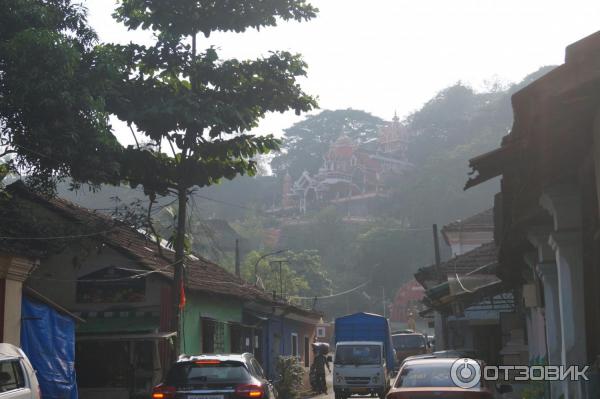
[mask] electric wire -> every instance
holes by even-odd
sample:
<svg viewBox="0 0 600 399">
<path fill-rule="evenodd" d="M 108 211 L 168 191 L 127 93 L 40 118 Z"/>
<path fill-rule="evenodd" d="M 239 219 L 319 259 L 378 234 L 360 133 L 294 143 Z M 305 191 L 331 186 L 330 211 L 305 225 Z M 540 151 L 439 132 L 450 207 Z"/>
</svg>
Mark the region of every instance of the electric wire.
<svg viewBox="0 0 600 399">
<path fill-rule="evenodd" d="M 306 297 L 294 296 L 290 296 L 291 299 L 298 299 L 302 300 L 317 299 L 326 299 L 333 298 L 348 294 L 353 292 L 359 289 L 364 287 L 370 283 L 370 280 L 369 280 L 355 287 L 345 291 L 330 295 L 324 296 L 316 296 Z"/>
</svg>

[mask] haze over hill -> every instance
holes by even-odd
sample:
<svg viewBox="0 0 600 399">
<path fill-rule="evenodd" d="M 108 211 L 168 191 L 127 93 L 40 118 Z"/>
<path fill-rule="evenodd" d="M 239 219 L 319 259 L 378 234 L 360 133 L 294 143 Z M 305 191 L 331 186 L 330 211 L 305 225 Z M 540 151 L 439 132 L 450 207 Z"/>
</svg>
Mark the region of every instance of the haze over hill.
<svg viewBox="0 0 600 399">
<path fill-rule="evenodd" d="M 407 132 L 406 155 L 413 168 L 390 181 L 391 190 L 369 219 L 359 223 L 347 221 L 344 212 L 333 206 L 325 206 L 305 214 L 283 216 L 269 211 L 280 206 L 283 196 L 283 179 L 287 173 L 296 180 L 304 170 L 313 173 L 320 169 L 327 147 L 342 134 L 362 144 L 374 139 L 388 122 L 359 110 L 325 110 L 286 129 L 285 151 L 272 159 L 273 176 L 241 177 L 215 186 L 198 190 L 190 204 L 193 230 L 192 246 L 194 250 L 231 268 L 233 264 L 232 243 L 219 242 L 232 234 L 210 231 L 213 224 L 204 222 L 208 219 L 225 219 L 244 240 L 245 266 L 249 271 L 257 258 L 254 250 L 266 252 L 278 249 L 292 249 L 296 260 L 289 265 L 294 278 L 300 276 L 309 262 L 315 273 L 310 284 L 302 286 L 294 291 L 305 296 L 326 295 L 367 283 L 364 287 L 349 295 L 318 301 L 317 306 L 332 315 L 358 309 L 381 310 L 382 287 L 389 299 L 401 283 L 410 279 L 416 269 L 433 261 L 431 224 L 442 225 L 492 206 L 490 200 L 499 188 L 496 180 L 466 192 L 462 191 L 468 172 L 468 159 L 496 148 L 513 123 L 510 95 L 553 67 L 544 67 L 521 82 L 507 87 L 497 87 L 487 92 L 477 92 L 460 82 L 442 90 L 419 110 L 401 122 Z M 106 210 L 118 206 L 117 195 L 123 205 L 139 199 L 146 201 L 141 192 L 122 187 L 105 189 L 93 196 L 81 191 L 74 193 L 63 188 L 60 194 L 88 207 Z M 154 219 L 164 236 L 168 236 L 172 217 L 171 200 L 167 198 L 158 203 L 165 208 L 155 213 Z M 336 276 L 333 284 L 325 282 L 328 276 Z M 273 272 L 265 262 L 265 273 Z M 247 276 L 252 282 L 254 277 L 248 270 Z"/>
</svg>

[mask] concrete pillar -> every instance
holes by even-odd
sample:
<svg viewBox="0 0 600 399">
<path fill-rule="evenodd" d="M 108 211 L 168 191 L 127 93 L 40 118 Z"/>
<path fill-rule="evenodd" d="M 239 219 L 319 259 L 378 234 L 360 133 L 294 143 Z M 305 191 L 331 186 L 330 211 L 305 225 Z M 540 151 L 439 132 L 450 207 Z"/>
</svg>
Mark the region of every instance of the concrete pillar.
<svg viewBox="0 0 600 399">
<path fill-rule="evenodd" d="M 554 218 L 554 231 L 550 234 L 548 242 L 554 251 L 556 261 L 558 281 L 558 291 L 561 323 L 561 364 L 567 366 L 576 365 L 583 366 L 588 364 L 587 359 L 584 290 L 584 282 L 582 251 L 581 218 L 581 202 L 577 186 L 558 186 L 544 192 L 539 202 Z M 582 398 L 581 382 L 562 381 L 564 399 Z"/>
<path fill-rule="evenodd" d="M 593 151 L 594 167 L 596 187 L 597 195 L 598 206 L 600 209 L 600 109 L 597 109 L 593 129 Z"/>
<path fill-rule="evenodd" d="M 22 284 L 36 264 L 33 260 L 12 256 L 0 256 L 0 283 L 3 289 L 2 297 L 0 301 L 1 306 L 0 313 L 2 325 L 2 342 L 9 343 L 20 347 L 21 310 L 22 300 Z"/>
<path fill-rule="evenodd" d="M 446 329 L 445 315 L 438 311 L 434 311 L 434 323 L 435 345 L 435 351 L 447 350 L 447 343 L 445 339 L 446 335 L 445 327 Z"/>
<path fill-rule="evenodd" d="M 558 278 L 556 265 L 554 262 L 538 263 L 537 268 L 543 283 L 544 291 L 544 300 L 545 306 L 544 313 L 545 317 L 546 337 L 547 357 L 549 365 L 558 365 L 562 364 L 562 353 L 561 349 L 562 343 L 562 338 L 560 320 L 560 311 L 558 293 Z M 562 384 L 559 382 L 550 382 L 551 398 L 559 398 L 562 393 Z"/>
<path fill-rule="evenodd" d="M 526 278 L 527 282 L 523 287 L 523 294 L 526 316 L 526 324 L 528 343 L 529 359 L 530 363 L 538 362 L 541 358 L 547 359 L 547 353 L 545 323 L 541 302 L 540 287 L 541 283 L 537 272 L 538 256 L 537 252 L 525 254 L 524 259 L 530 268 L 528 275 Z"/>
</svg>

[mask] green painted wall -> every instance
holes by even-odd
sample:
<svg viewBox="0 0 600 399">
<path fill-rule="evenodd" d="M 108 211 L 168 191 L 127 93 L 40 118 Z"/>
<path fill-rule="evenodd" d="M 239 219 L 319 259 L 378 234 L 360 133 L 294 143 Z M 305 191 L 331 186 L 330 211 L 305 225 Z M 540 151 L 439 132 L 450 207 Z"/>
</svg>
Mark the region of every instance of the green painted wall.
<svg viewBox="0 0 600 399">
<path fill-rule="evenodd" d="M 202 350 L 201 346 L 202 342 L 201 317 L 208 317 L 224 323 L 224 353 L 231 352 L 230 343 L 230 327 L 229 322 L 242 322 L 242 302 L 231 298 L 216 298 L 192 292 L 186 293 L 186 305 L 184 311 L 184 316 L 182 321 L 185 336 L 182 345 L 182 352 L 188 354 L 193 355 L 200 354 Z"/>
</svg>

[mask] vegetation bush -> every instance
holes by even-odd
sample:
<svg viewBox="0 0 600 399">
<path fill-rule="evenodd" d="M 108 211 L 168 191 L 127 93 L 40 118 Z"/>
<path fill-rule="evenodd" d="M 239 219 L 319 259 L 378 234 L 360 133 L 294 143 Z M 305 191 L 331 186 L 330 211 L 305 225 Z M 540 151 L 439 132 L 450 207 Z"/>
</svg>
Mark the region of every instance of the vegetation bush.
<svg viewBox="0 0 600 399">
<path fill-rule="evenodd" d="M 275 382 L 275 388 L 277 389 L 279 398 L 292 399 L 298 398 L 303 384 L 304 369 L 300 364 L 295 356 L 279 356 L 277 362 L 277 372 L 279 377 Z"/>
</svg>

